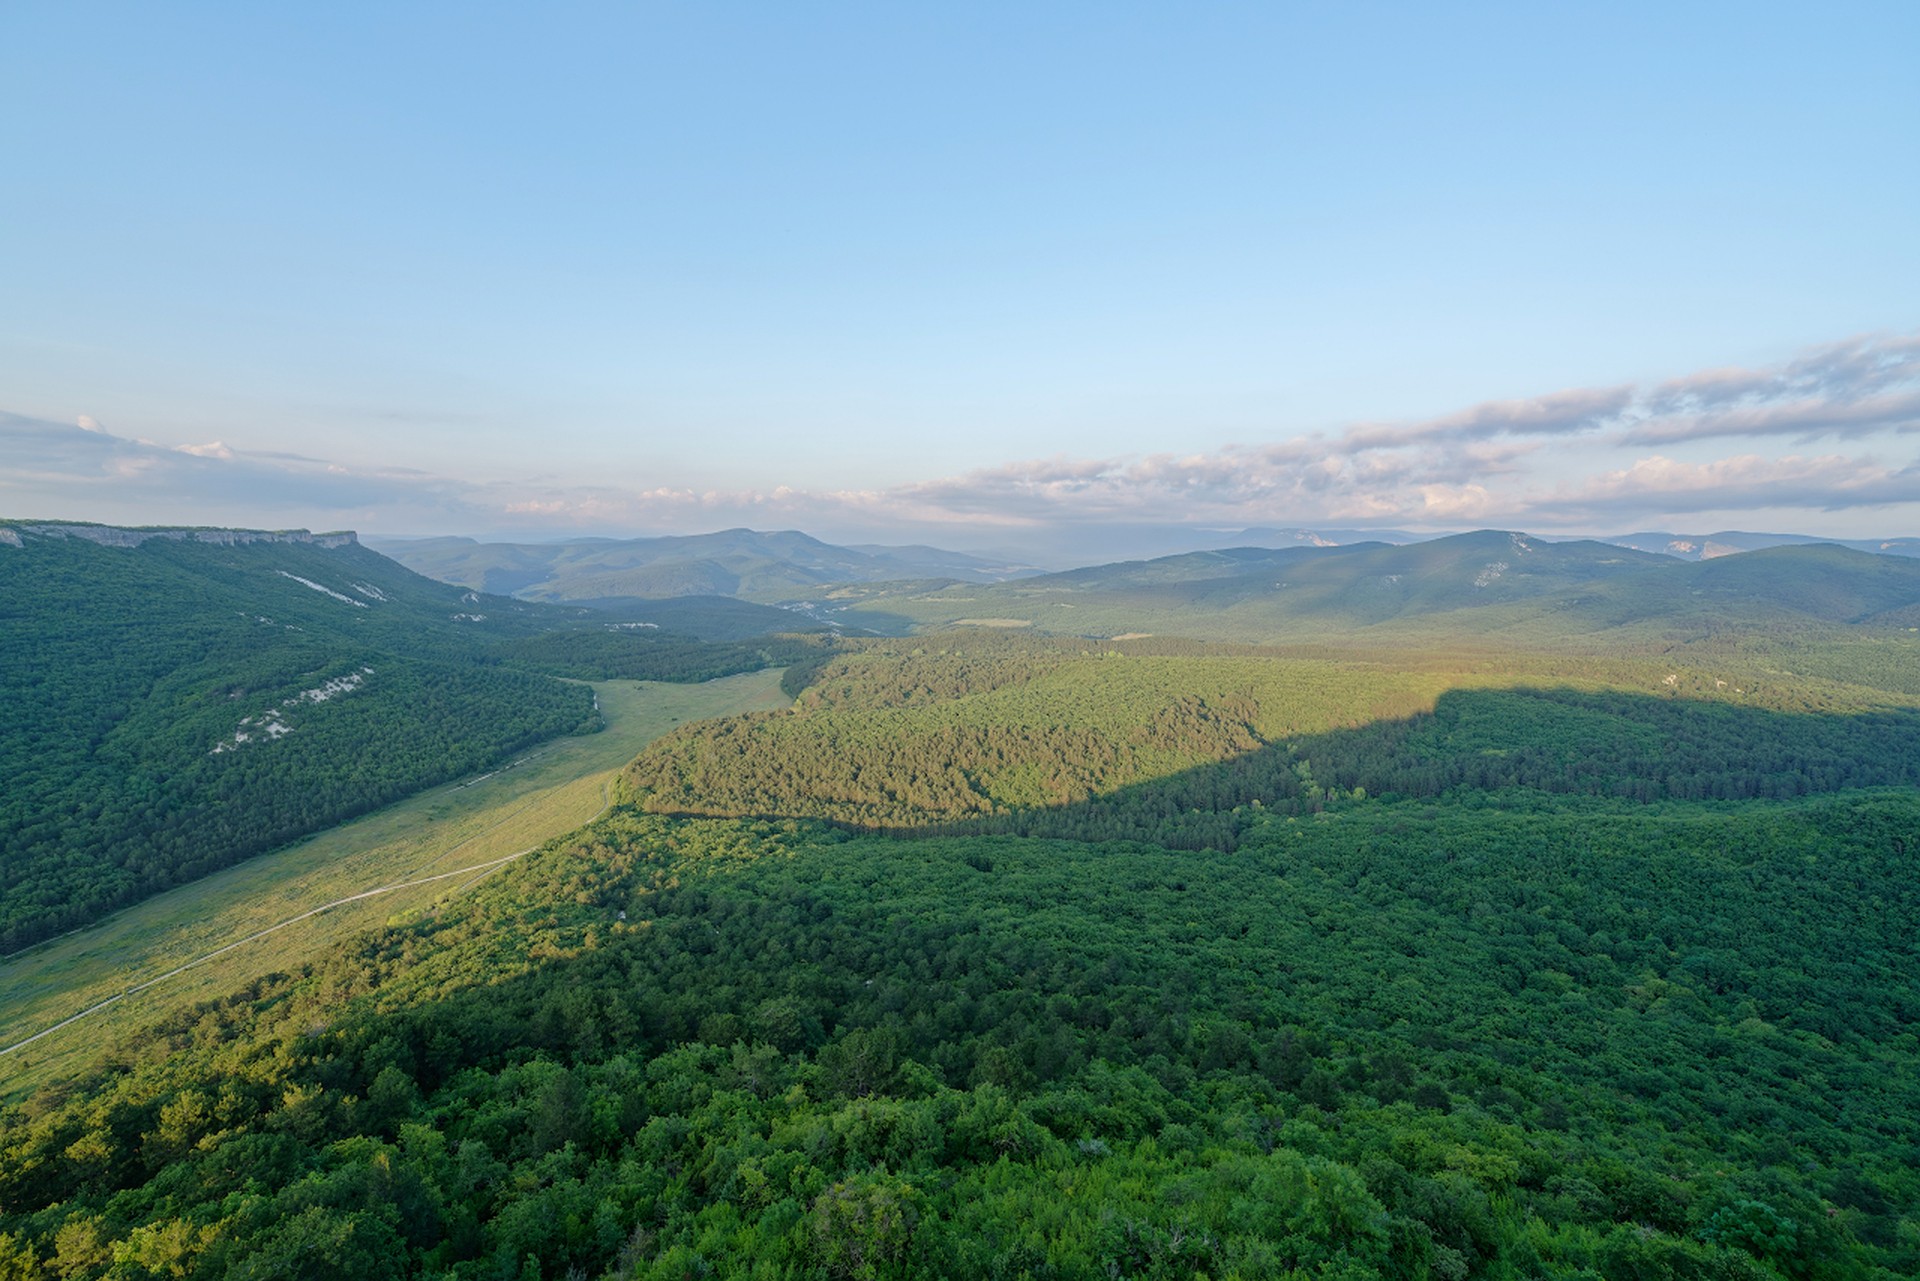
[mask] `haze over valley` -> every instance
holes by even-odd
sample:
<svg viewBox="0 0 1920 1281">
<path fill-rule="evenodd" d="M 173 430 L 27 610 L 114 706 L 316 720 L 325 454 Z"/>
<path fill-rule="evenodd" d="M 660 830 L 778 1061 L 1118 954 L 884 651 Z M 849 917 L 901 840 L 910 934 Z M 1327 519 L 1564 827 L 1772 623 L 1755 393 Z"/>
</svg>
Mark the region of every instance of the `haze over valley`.
<svg viewBox="0 0 1920 1281">
<path fill-rule="evenodd" d="M 1876 0 L 1791 13 L 1750 7 L 876 6 L 81 6 L 0 6 L 5 308 L 0 352 L 0 1281 L 681 1281 L 685 1280 L 1891 1281 L 1920 1275 L 1920 260 L 1913 249 L 1920 9 Z"/>
</svg>

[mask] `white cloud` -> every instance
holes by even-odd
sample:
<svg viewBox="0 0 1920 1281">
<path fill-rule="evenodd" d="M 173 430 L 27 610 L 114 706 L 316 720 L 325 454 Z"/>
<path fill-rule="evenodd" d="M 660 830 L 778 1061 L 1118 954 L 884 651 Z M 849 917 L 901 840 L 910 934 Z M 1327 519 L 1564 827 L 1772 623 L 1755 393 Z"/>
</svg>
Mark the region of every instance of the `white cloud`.
<svg viewBox="0 0 1920 1281">
<path fill-rule="evenodd" d="M 1260 524 L 1398 524 L 1438 529 L 1477 524 L 1600 531 L 1627 521 L 1715 512 L 1880 512 L 1874 519 L 1920 527 L 1920 336 L 1857 339 L 1818 348 L 1768 370 L 1708 370 L 1648 387 L 1604 387 L 1490 401 L 1420 422 L 1371 423 L 1194 453 L 1097 458 L 1043 457 L 881 487 L 839 490 L 693 488 L 663 477 L 641 484 L 479 483 L 412 470 L 350 468 L 325 459 L 236 449 L 220 441 L 172 446 L 118 437 L 89 419 L 72 426 L 0 413 L 0 509 L 13 513 L 122 521 L 337 526 L 392 532 L 532 533 L 673 531 L 741 524 L 802 528 L 865 538 L 977 539 L 985 530 L 1042 539 L 1047 530 L 1161 523 L 1227 528 Z M 1773 451 L 1772 441 L 1852 441 L 1859 454 Z M 1721 457 L 1698 456 L 1721 441 L 1738 443 Z"/>
<path fill-rule="evenodd" d="M 1708 412 L 1670 414 L 1652 418 L 1625 431 L 1620 439 L 1627 444 L 1660 444 L 1711 438 L 1779 436 L 1813 439 L 1824 436 L 1855 437 L 1891 430 L 1904 433 L 1920 430 L 1920 387 L 1852 398 L 1824 396 L 1756 400 Z"/>
<path fill-rule="evenodd" d="M 1893 467 L 1868 459 L 1835 455 L 1771 458 L 1747 454 L 1697 464 L 1654 455 L 1600 475 L 1547 499 L 1541 506 L 1593 515 L 1618 512 L 1723 511 L 1792 508 L 1828 512 L 1851 508 L 1920 503 L 1920 465 Z"/>
</svg>

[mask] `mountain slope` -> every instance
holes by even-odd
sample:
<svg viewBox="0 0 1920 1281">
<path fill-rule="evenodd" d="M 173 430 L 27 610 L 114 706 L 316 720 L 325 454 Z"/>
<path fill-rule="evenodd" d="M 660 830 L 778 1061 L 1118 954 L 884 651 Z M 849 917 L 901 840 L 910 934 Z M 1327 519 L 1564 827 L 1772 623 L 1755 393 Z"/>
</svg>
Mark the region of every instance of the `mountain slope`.
<svg viewBox="0 0 1920 1281">
<path fill-rule="evenodd" d="M 376 541 L 375 546 L 410 568 L 447 582 L 534 599 L 561 601 L 631 597 L 646 599 L 696 595 L 730 596 L 757 602 L 778 602 L 836 583 L 941 577 L 973 582 L 994 582 L 1028 571 L 1021 567 L 928 547 L 835 546 L 795 531 L 764 532 L 736 528 L 708 534 L 623 540 L 589 539 L 550 544 L 481 543 L 462 538 Z"/>
<path fill-rule="evenodd" d="M 1600 540 L 1611 544 L 1693 560 L 1711 559 L 1740 552 L 1760 550 L 1778 546 L 1799 546 L 1828 544 L 1877 555 L 1920 556 L 1920 538 L 1860 539 L 1856 540 L 1823 538 L 1806 535 L 1723 531 L 1706 535 L 1687 535 L 1662 532 L 1645 532 L 1607 537 Z"/>
<path fill-rule="evenodd" d="M 1784 545 L 1677 565 L 1661 572 L 1608 581 L 1579 596 L 1556 598 L 1549 603 L 1611 626 L 1667 619 L 1723 620 L 1729 624 L 1771 619 L 1774 626 L 1805 622 L 1836 625 L 1892 623 L 1900 612 L 1920 604 L 1920 563 L 1911 558 L 1875 555 L 1830 545 Z"/>
<path fill-rule="evenodd" d="M 794 710 L 690 727 L 648 756 L 708 740 L 704 761 L 753 772 L 768 759 L 734 741 L 777 721 L 798 749 L 774 773 L 802 799 L 843 804 L 848 782 L 892 803 L 948 770 L 962 786 L 997 768 L 1011 809 L 1051 836 L 856 832 L 753 803 L 732 819 L 688 819 L 623 806 L 455 901 L 347 944 L 304 975 L 279 975 L 122 1046 L 95 1079 L 0 1115 L 0 1275 L 264 1277 L 941 1277 L 1714 1278 L 1888 1281 L 1920 1273 L 1912 1028 L 1920 997 L 1915 718 L 1738 706 L 1712 690 L 1463 689 L 1408 719 L 1382 711 L 1382 664 L 1223 652 L 1091 653 L 1072 643 L 976 634 L 852 646 Z M 1267 735 L 1265 777 L 1237 775 L 1237 757 L 1062 801 L 1051 777 L 1103 742 L 1133 755 L 1236 753 L 1234 721 Z M 981 756 L 953 733 L 972 727 L 1000 740 Z M 1906 785 L 1838 792 L 1875 773 Z"/>
<path fill-rule="evenodd" d="M 343 535 L 201 529 L 127 530 L 65 522 L 0 522 L 0 772 L 0 951 L 12 949 L 422 788 L 489 765 L 538 741 L 596 724 L 592 690 L 555 676 L 695 679 L 766 665 L 761 646 L 714 646 L 652 628 L 619 627 L 587 612 L 483 595 L 421 577 Z"/>
<path fill-rule="evenodd" d="M 1628 644 L 1735 634 L 1778 640 L 1788 635 L 1905 628 L 1920 609 L 1920 561 L 1829 546 L 1787 546 L 1691 563 L 1593 541 L 1548 542 L 1517 533 L 1484 530 L 1400 547 L 1374 544 L 1277 550 L 1235 549 L 1084 569 L 990 586 L 944 586 L 929 590 L 874 589 L 848 604 L 842 619 L 897 618 L 925 628 L 983 621 L 1078 635 L 1161 634 L 1265 643 L 1288 641 L 1409 643 L 1494 641 L 1515 644 L 1598 644 L 1609 631 Z"/>
<path fill-rule="evenodd" d="M 1341 634 L 1395 620 L 1536 599 L 1558 591 L 1675 562 L 1665 558 L 1590 542 L 1551 543 L 1513 532 L 1482 531 L 1407 545 L 1362 544 L 1276 549 L 1239 548 L 1097 567 L 978 588 L 961 586 L 903 596 L 877 595 L 849 610 L 888 610 L 925 625 L 943 625 L 983 616 L 1023 621 L 1045 630 L 1099 634 L 1148 631 L 1250 641 Z"/>
</svg>

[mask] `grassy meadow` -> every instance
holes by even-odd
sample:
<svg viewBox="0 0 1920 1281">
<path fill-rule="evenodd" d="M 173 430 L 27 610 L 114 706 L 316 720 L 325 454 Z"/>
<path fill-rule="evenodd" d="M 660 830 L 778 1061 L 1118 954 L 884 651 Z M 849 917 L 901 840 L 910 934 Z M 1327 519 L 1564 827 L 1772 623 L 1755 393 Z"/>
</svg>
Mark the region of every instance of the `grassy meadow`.
<svg viewBox="0 0 1920 1281">
<path fill-rule="evenodd" d="M 764 670 L 694 685 L 621 681 L 594 685 L 607 728 L 594 735 L 556 740 L 535 748 L 509 768 L 423 794 L 118 912 L 97 924 L 0 960 L 0 1045 L 11 1046 L 77 1012 L 321 905 L 377 887 L 419 880 L 513 855 L 580 826 L 606 807 L 613 777 L 644 745 L 686 721 L 784 706 L 779 670 Z M 50 1078 L 68 1075 L 104 1053 L 127 1030 L 244 987 L 264 974 L 296 967 L 347 936 L 430 907 L 487 874 L 485 870 L 358 900 L 294 923 L 136 993 L 0 1058 L 0 1098 L 18 1098 Z"/>
</svg>

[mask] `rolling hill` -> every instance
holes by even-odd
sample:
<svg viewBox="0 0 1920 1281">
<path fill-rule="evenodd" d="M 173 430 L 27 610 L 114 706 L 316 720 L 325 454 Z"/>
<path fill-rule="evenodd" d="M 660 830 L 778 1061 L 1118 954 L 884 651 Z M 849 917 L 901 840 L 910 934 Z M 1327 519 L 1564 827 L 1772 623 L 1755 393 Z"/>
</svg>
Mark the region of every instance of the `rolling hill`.
<svg viewBox="0 0 1920 1281">
<path fill-rule="evenodd" d="M 1826 545 L 1788 546 L 1693 562 L 1593 541 L 1550 542 L 1515 532 L 1481 531 L 1412 544 L 1224 550 L 1090 568 L 987 586 L 944 585 L 920 590 L 876 587 L 854 594 L 839 617 L 927 627 L 990 623 L 1072 635 L 1105 636 L 1151 633 L 1259 643 L 1319 642 L 1400 644 L 1412 637 L 1534 645 L 1645 644 L 1739 633 L 1776 638 L 1797 632 L 1904 628 L 1920 598 L 1920 562 Z"/>
<path fill-rule="evenodd" d="M 1740 552 L 1760 550 L 1773 547 L 1829 544 L 1867 553 L 1913 557 L 1920 556 L 1920 538 L 1838 539 L 1789 534 L 1724 531 L 1705 535 L 1690 535 L 1659 532 L 1646 532 L 1606 537 L 1600 541 L 1689 560 L 1711 559 Z"/>
<path fill-rule="evenodd" d="M 121 529 L 73 522 L 0 522 L 0 770 L 0 951 L 20 947 L 157 891 L 501 759 L 549 737 L 595 727 L 593 692 L 561 677 L 695 679 L 765 666 L 765 644 L 714 644 L 589 612 L 486 595 L 427 579 L 360 545 L 352 534 L 201 529 Z"/>
<path fill-rule="evenodd" d="M 428 582 L 337 535 L 0 526 L 0 676 L 40 737 L 4 762 L 29 788 L 18 831 L 37 840 L 4 902 L 84 905 L 185 868 L 175 830 L 281 812 L 319 822 L 342 795 L 417 782 L 459 749 L 501 750 L 525 713 L 580 713 L 579 689 L 553 675 L 786 661 L 790 706 L 678 725 L 626 768 L 611 811 L 466 892 L 99 1048 L 93 1067 L 0 1111 L 0 1276 L 413 1277 L 1382 1277 L 1887 1281 L 1920 1273 L 1913 1029 L 1919 1016 L 1920 563 L 1824 545 L 1696 561 L 1491 530 L 1424 542 L 1203 551 L 996 584 L 922 580 L 810 590 L 812 607 L 898 623 L 974 619 L 957 630 L 708 645 L 651 625 Z"/>
<path fill-rule="evenodd" d="M 842 643 L 792 708 L 686 725 L 643 752 L 614 811 L 453 900 L 111 1046 L 98 1072 L 0 1113 L 0 1267 L 12 1275 L 272 1277 L 859 1277 L 1706 1278 L 1891 1281 L 1920 1271 L 1913 1028 L 1919 1013 L 1919 701 L 1858 688 L 1842 710 L 1819 681 L 1781 679 L 1737 694 L 1648 658 L 1270 650 L 1166 640 L 1109 645 L 977 631 Z M 1498 544 L 1483 539 L 1433 561 L 1435 577 L 1464 571 Z M 1802 606 L 1841 614 L 1881 599 L 1858 589 Z M 1533 572 L 1609 583 L 1577 559 Z"/>
<path fill-rule="evenodd" d="M 576 602 L 706 596 L 770 603 L 802 596 L 822 586 L 851 582 L 934 578 L 991 583 L 1032 571 L 1025 567 L 927 547 L 835 546 L 795 531 L 768 532 L 734 529 L 709 534 L 623 540 L 585 539 L 547 544 L 480 543 L 466 538 L 376 540 L 373 545 L 409 568 L 446 582 L 533 600 Z"/>
</svg>

